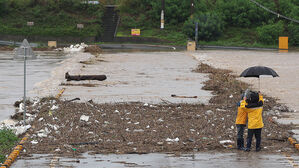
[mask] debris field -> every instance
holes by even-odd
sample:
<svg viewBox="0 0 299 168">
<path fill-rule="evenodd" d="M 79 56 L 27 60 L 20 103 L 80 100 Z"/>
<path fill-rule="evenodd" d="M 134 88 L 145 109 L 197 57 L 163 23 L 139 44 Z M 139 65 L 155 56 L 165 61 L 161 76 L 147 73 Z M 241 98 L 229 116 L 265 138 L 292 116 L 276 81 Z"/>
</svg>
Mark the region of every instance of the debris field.
<svg viewBox="0 0 299 168">
<path fill-rule="evenodd" d="M 241 91 L 251 86 L 236 80 L 236 76 L 231 75 L 229 71 L 219 69 L 215 69 L 205 64 L 200 64 L 194 72 L 209 73 L 210 80 L 206 81 L 203 89 L 211 90 L 214 96 L 208 105 L 200 104 L 175 104 L 164 102 L 160 104 L 151 104 L 138 102 L 134 102 L 110 104 L 96 104 L 92 100 L 82 103 L 76 102 L 77 98 L 72 101 L 50 98 L 44 98 L 29 106 L 28 111 L 32 116 L 36 115 L 31 128 L 28 132 L 31 136 L 24 146 L 27 151 L 21 155 L 34 154 L 50 154 L 75 155 L 85 152 L 107 154 L 107 153 L 128 154 L 134 153 L 138 154 L 164 152 L 168 152 L 178 154 L 182 153 L 213 150 L 214 151 L 229 151 L 236 150 L 236 127 L 234 123 L 237 109 L 236 104 L 239 100 Z M 262 131 L 262 152 L 270 153 L 277 152 L 295 152 L 286 139 L 291 136 L 292 125 L 281 125 L 276 122 L 276 119 L 281 117 L 284 112 L 290 112 L 288 108 L 283 105 L 277 103 L 275 99 L 268 97 L 264 95 L 265 100 L 264 113 L 263 115 L 265 126 Z M 245 139 L 247 134 L 245 130 Z"/>
</svg>

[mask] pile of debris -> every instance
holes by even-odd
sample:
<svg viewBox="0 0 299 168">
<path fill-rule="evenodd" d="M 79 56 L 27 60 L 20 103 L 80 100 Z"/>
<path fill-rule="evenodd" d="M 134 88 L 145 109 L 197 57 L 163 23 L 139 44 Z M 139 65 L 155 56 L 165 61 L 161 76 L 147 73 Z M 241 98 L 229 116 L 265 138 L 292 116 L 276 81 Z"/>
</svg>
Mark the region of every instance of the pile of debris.
<svg viewBox="0 0 299 168">
<path fill-rule="evenodd" d="M 70 45 L 70 47 L 64 47 L 63 50 L 65 52 L 84 52 L 85 51 L 85 47 L 86 48 L 89 46 L 84 43 L 80 43 L 82 44 Z"/>
<path fill-rule="evenodd" d="M 98 54 L 102 53 L 102 50 L 99 46 L 95 45 L 88 45 L 90 46 L 86 47 L 84 52 L 88 52 L 94 54 Z"/>
<path fill-rule="evenodd" d="M 138 153 L 169 152 L 178 153 L 210 150 L 225 151 L 229 151 L 235 148 L 236 128 L 234 123 L 236 115 L 236 104 L 240 98 L 240 91 L 249 86 L 238 81 L 226 71 L 213 69 L 209 66 L 211 74 L 210 80 L 206 82 L 206 89 L 212 90 L 215 95 L 211 100 L 209 105 L 197 104 L 159 104 L 137 103 L 101 104 L 96 104 L 91 101 L 84 103 L 77 103 L 73 101 L 63 101 L 53 98 L 45 98 L 39 101 L 29 110 L 31 115 L 37 116 L 32 123 L 32 127 L 29 131 L 30 139 L 26 142 L 25 147 L 28 154 L 46 154 L 53 153 L 67 155 L 71 155 L 84 152 L 91 151 L 95 153 Z M 285 151 L 294 152 L 287 141 L 287 138 L 292 135 L 288 130 L 293 128 L 290 126 L 277 124 L 275 120 L 280 117 L 282 112 L 289 111 L 286 107 L 277 104 L 275 100 L 265 96 L 264 118 L 265 126 L 262 133 L 262 143 L 264 152 L 281 152 Z M 197 71 L 201 71 L 200 66 Z"/>
</svg>

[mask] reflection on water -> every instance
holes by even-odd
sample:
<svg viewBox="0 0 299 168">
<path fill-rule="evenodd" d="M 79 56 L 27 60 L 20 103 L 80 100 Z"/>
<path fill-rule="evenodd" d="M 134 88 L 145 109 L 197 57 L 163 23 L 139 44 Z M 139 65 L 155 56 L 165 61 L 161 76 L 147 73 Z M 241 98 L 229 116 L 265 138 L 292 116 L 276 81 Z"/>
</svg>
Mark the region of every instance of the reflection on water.
<svg viewBox="0 0 299 168">
<path fill-rule="evenodd" d="M 13 103 L 18 100 L 22 99 L 23 94 L 23 90 L 24 62 L 21 60 L 13 60 L 13 52 L 5 51 L 0 51 L 0 121 L 6 119 L 14 112 Z M 35 52 L 38 56 L 36 60 L 28 60 L 26 69 L 27 73 L 27 94 L 30 98 L 35 96 L 29 91 L 34 88 L 34 84 L 38 82 L 46 79 L 50 77 L 50 73 L 53 68 L 57 66 L 59 62 L 60 62 L 66 58 L 65 54 L 61 52 Z"/>
</svg>

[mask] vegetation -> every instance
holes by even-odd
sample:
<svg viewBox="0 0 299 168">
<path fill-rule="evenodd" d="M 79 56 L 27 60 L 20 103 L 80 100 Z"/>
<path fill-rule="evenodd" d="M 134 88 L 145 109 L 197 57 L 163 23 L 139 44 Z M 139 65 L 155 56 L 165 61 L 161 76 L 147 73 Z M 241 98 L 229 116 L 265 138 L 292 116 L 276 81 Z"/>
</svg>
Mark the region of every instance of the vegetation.
<svg viewBox="0 0 299 168">
<path fill-rule="evenodd" d="M 254 47 L 277 46 L 278 36 L 288 36 L 290 45 L 299 47 L 299 24 L 279 17 L 262 9 L 255 4 L 248 0 L 193 0 L 194 4 L 193 14 L 191 7 L 191 0 L 165 0 L 165 22 L 166 32 L 157 34 L 152 33 L 153 37 L 161 38 L 163 33 L 167 37 L 170 32 L 181 39 L 177 39 L 180 44 L 186 44 L 187 38 L 194 39 L 195 33 L 195 23 L 198 22 L 199 26 L 199 32 L 198 32 L 200 44 L 229 44 L 237 46 L 250 46 Z M 130 28 L 140 28 L 142 33 L 151 30 L 158 30 L 160 25 L 160 16 L 162 7 L 160 0 L 153 1 L 151 0 L 119 0 L 119 8 L 121 16 L 120 34 L 125 34 Z M 299 20 L 299 5 L 298 0 L 255 0 L 273 11 L 274 11 L 291 18 Z M 185 35 L 179 35 L 183 33 Z"/>
<path fill-rule="evenodd" d="M 77 36 L 81 37 L 90 36 L 97 36 L 102 33 L 101 22 L 101 18 L 103 14 L 103 7 L 100 5 L 88 4 L 83 1 L 79 0 L 32 0 L 0 0 L 0 34 L 21 35 L 29 35 L 52 36 Z M 77 24 L 84 24 L 84 29 L 79 29 L 77 28 Z M 34 22 L 34 26 L 27 26 L 27 22 Z"/>
<path fill-rule="evenodd" d="M 7 129 L 2 129 L 4 130 L 0 130 L 0 163 L 3 163 L 5 161 L 6 155 L 8 155 L 11 150 L 15 145 L 18 140 L 18 138 L 12 131 Z"/>
<path fill-rule="evenodd" d="M 282 18 L 272 14 L 259 7 L 249 0 L 165 0 L 165 30 L 160 30 L 161 0 L 99 0 L 100 5 L 88 4 L 86 0 L 0 0 L 0 34 L 21 35 L 60 36 L 77 36 L 81 37 L 92 36 L 100 36 L 103 32 L 102 26 L 103 5 L 112 4 L 117 4 L 121 17 L 121 23 L 118 31 L 118 35 L 125 36 L 130 36 L 130 29 L 135 28 L 141 29 L 141 37 L 154 37 L 166 40 L 172 42 L 170 44 L 185 45 L 188 39 L 194 39 L 195 33 L 195 23 L 198 22 L 199 26 L 198 39 L 201 44 L 218 44 L 240 46 L 252 46 L 254 47 L 277 46 L 278 36 L 288 36 L 290 45 L 299 47 L 299 24 Z M 271 10 L 291 18 L 299 20 L 299 0 L 255 0 Z M 84 29 L 78 29 L 76 24 L 84 24 Z M 34 26 L 26 26 L 29 21 L 34 21 Z M 194 2 L 193 8 L 190 2 Z"/>
</svg>

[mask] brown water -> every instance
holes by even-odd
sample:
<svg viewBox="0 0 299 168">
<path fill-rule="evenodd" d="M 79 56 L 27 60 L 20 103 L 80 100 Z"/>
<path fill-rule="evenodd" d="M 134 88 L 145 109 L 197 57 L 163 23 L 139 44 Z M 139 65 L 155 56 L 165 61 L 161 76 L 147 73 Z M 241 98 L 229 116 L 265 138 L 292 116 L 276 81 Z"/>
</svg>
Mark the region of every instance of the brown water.
<svg viewBox="0 0 299 168">
<path fill-rule="evenodd" d="M 99 103 L 108 102 L 139 101 L 151 103 L 159 103 L 165 101 L 174 103 L 178 102 L 195 103 L 201 102 L 206 103 L 211 93 L 201 90 L 202 82 L 208 79 L 206 76 L 201 74 L 190 72 L 198 65 L 198 60 L 194 59 L 192 55 L 202 61 L 210 63 L 216 67 L 231 69 L 237 74 L 241 73 L 247 66 L 262 65 L 271 67 L 277 71 L 281 78 L 269 79 L 262 80 L 262 91 L 267 94 L 281 97 L 281 101 L 285 100 L 282 93 L 286 92 L 295 98 L 296 93 L 292 93 L 292 87 L 296 87 L 297 78 L 293 79 L 291 73 L 297 73 L 299 68 L 296 64 L 298 53 L 292 53 L 282 54 L 274 52 L 244 51 L 219 51 L 211 50 L 209 51 L 200 51 L 192 54 L 183 52 L 125 53 L 119 53 L 103 54 L 92 64 L 78 64 L 78 61 L 83 61 L 90 60 L 91 56 L 84 54 L 78 55 L 69 60 L 64 61 L 62 65 L 54 70 L 51 80 L 49 80 L 39 83 L 40 88 L 39 93 L 56 94 L 59 89 L 64 87 L 67 89 L 61 98 L 68 99 L 79 97 L 84 101 L 91 99 Z M 271 155 L 253 152 L 248 153 L 243 152 L 237 153 L 199 153 L 177 157 L 165 154 L 127 155 L 92 155 L 84 154 L 82 158 L 77 159 L 50 155 L 35 155 L 32 157 L 19 159 L 12 167 L 110 167 L 159 167 L 163 168 L 190 167 L 240 167 L 244 168 L 259 167 L 263 168 L 266 167 L 295 167 L 299 160 L 298 156 L 287 157 L 278 150 L 276 155 Z M 67 86 L 59 86 L 62 82 L 66 82 L 63 77 L 66 70 L 73 74 L 104 74 L 108 77 L 106 81 L 97 82 L 93 81 L 88 81 L 70 82 L 67 84 L 93 84 L 97 87 Z M 171 98 L 171 94 L 187 96 L 198 96 L 198 99 L 183 99 Z M 252 83 L 257 87 L 257 81 L 248 81 Z M 287 60 L 285 64 L 286 57 L 294 61 Z M 289 82 L 280 80 L 291 80 Z M 284 86 L 277 89 L 280 85 Z"/>
<path fill-rule="evenodd" d="M 297 127 L 293 132 L 295 133 L 294 137 L 299 141 L 299 82 L 299 52 L 297 51 L 284 52 L 274 51 L 251 51 L 225 50 L 200 50 L 193 53 L 192 56 L 205 63 L 207 63 L 217 68 L 221 68 L 228 69 L 232 70 L 236 75 L 240 75 L 242 71 L 249 67 L 254 66 L 265 66 L 269 67 L 273 69 L 278 73 L 279 77 L 275 78 L 265 76 L 260 78 L 260 86 L 257 78 L 241 78 L 239 79 L 248 83 L 252 84 L 254 89 L 259 90 L 259 87 L 262 93 L 272 97 L 276 97 L 281 103 L 285 104 L 296 112 L 285 115 L 289 115 L 285 118 L 281 118 L 277 120 L 279 123 L 286 124 L 294 123 Z"/>
<path fill-rule="evenodd" d="M 85 74 L 90 75 L 106 75 L 108 80 L 102 81 L 74 81 L 66 82 L 65 80 L 61 80 L 61 82 L 72 86 L 60 86 L 60 88 L 64 87 L 66 89 L 62 97 L 64 99 L 72 99 L 77 97 L 84 101 L 92 100 L 98 103 L 132 102 L 157 103 L 165 102 L 178 103 L 207 103 L 211 95 L 208 91 L 202 90 L 203 82 L 208 79 L 206 75 L 198 73 L 192 72 L 198 65 L 197 61 L 183 52 L 132 52 L 128 53 L 116 53 L 104 54 L 96 58 L 85 57 L 92 63 L 78 65 L 74 62 L 71 64 L 63 64 L 65 68 L 69 66 L 76 67 L 68 70 L 71 75 L 81 75 Z M 170 96 L 173 94 L 183 96 L 197 96 L 197 98 L 174 98 Z M 77 86 L 75 85 L 90 84 L 96 87 L 87 87 Z M 57 69 L 57 74 L 66 70 Z M 50 80 L 47 85 L 56 80 Z M 71 60 L 65 62 L 69 63 Z M 80 58 L 82 59 L 84 54 Z"/>
<path fill-rule="evenodd" d="M 21 60 L 13 60 L 13 53 L 8 51 L 1 51 L 0 54 L 0 121 L 9 118 L 10 115 L 14 113 L 14 109 L 13 105 L 15 101 L 22 99 L 23 95 L 23 91 L 24 85 L 23 86 L 24 66 L 23 68 L 24 62 Z M 40 56 L 35 60 L 27 60 L 27 96 L 32 98 L 38 95 L 32 92 L 33 88 L 34 88 L 36 83 L 46 79 L 50 77 L 51 72 L 54 67 L 58 66 L 58 63 L 67 58 L 66 54 L 55 52 L 36 52 L 36 54 Z"/>
<path fill-rule="evenodd" d="M 286 104 L 293 109 L 299 111 L 299 96 L 298 98 L 299 92 L 299 52 L 295 52 L 281 53 L 277 51 L 248 51 L 244 50 L 240 51 L 236 50 L 201 50 L 191 54 L 195 57 L 207 63 L 219 68 L 229 69 L 233 71 L 235 74 L 240 75 L 242 71 L 249 67 L 254 66 L 267 66 L 273 69 L 279 74 L 279 78 L 265 77 L 261 77 L 260 82 L 260 89 L 262 93 L 275 97 L 280 99 L 280 102 Z M 253 84 L 254 88 L 258 91 L 259 85 L 258 78 L 240 78 L 240 80 Z"/>
</svg>

